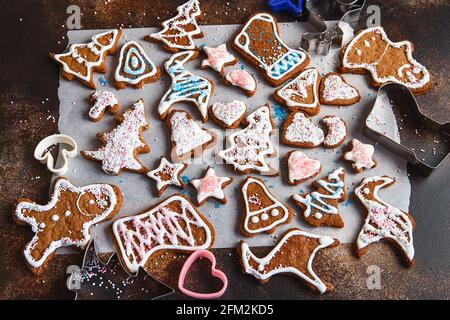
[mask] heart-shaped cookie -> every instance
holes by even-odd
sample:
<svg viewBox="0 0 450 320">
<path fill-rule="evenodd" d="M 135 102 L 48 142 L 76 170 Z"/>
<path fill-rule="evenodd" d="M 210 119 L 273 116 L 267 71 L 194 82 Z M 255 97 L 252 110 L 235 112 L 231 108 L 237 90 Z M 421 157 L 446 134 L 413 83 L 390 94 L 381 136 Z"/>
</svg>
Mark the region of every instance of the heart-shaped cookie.
<svg viewBox="0 0 450 320">
<path fill-rule="evenodd" d="M 234 100 L 231 102 L 226 103 L 218 102 L 213 104 L 210 108 L 210 113 L 211 117 L 219 126 L 223 128 L 230 129 L 236 128 L 240 124 L 246 113 L 247 107 L 244 102 L 238 100 Z"/>
<path fill-rule="evenodd" d="M 228 280 L 225 274 L 221 271 L 216 268 L 216 260 L 214 255 L 210 251 L 206 250 L 199 250 L 192 253 L 186 261 L 181 269 L 178 281 L 178 287 L 181 292 L 186 295 L 193 298 L 202 299 L 215 299 L 221 297 L 224 293 L 226 289 L 228 284 Z M 186 276 L 194 262 L 200 258 L 204 258 L 208 259 L 211 263 L 211 275 L 221 280 L 223 284 L 222 289 L 216 292 L 210 293 L 199 293 L 191 291 L 185 288 L 184 284 Z"/>
<path fill-rule="evenodd" d="M 291 185 L 297 185 L 319 174 L 321 170 L 321 162 L 314 158 L 309 157 L 304 153 L 300 151 L 292 151 L 287 153 L 288 179 L 288 183 Z"/>
<path fill-rule="evenodd" d="M 281 139 L 282 143 L 287 145 L 304 148 L 312 148 L 318 146 L 323 142 L 324 138 L 324 134 L 323 130 L 311 121 L 304 113 L 300 112 L 294 112 L 289 114 L 284 123 L 282 129 Z"/>
</svg>

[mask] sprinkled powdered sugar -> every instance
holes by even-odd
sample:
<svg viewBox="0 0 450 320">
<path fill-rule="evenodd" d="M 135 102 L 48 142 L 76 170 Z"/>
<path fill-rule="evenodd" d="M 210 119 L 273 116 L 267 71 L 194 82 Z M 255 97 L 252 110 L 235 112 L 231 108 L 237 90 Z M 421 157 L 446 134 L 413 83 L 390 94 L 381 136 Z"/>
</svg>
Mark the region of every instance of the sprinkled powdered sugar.
<svg viewBox="0 0 450 320">
<path fill-rule="evenodd" d="M 290 142 L 296 143 L 300 143 L 311 144 L 314 146 L 318 146 L 323 142 L 324 138 L 324 134 L 322 130 L 317 126 L 307 117 L 301 112 L 294 113 L 294 116 L 292 121 L 288 126 L 285 131 L 284 135 L 286 140 Z"/>
<path fill-rule="evenodd" d="M 238 100 L 234 100 L 229 103 L 222 103 L 218 102 L 213 104 L 211 108 L 212 112 L 216 118 L 222 122 L 226 125 L 230 126 L 231 125 L 242 117 L 246 110 L 246 106 L 244 102 Z"/>
<path fill-rule="evenodd" d="M 324 84 L 324 89 L 322 93 L 322 96 L 325 101 L 344 100 L 350 100 L 358 97 L 359 95 L 357 90 L 343 81 L 341 77 L 337 75 L 330 75 L 323 78 Z"/>
</svg>

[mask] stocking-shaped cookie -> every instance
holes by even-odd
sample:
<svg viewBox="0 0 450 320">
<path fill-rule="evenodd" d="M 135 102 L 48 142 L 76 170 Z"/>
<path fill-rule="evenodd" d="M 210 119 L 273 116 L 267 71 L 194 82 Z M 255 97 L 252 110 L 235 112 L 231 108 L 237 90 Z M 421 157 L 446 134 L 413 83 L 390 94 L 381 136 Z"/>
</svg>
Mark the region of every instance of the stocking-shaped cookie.
<svg viewBox="0 0 450 320">
<path fill-rule="evenodd" d="M 81 151 L 81 154 L 88 159 L 101 162 L 104 172 L 111 175 L 115 175 L 119 174 L 121 170 L 126 170 L 138 173 L 142 173 L 147 170 L 136 157 L 138 153 L 146 153 L 150 151 L 149 147 L 142 138 L 141 131 L 150 127 L 146 119 L 144 111 L 144 104 L 142 99 L 140 99 L 115 118 L 120 123 L 116 128 L 109 132 L 98 134 L 97 138 L 102 142 L 103 146 L 93 151 Z"/>
<path fill-rule="evenodd" d="M 356 246 L 356 254 L 359 258 L 366 253 L 370 244 L 384 240 L 390 241 L 400 248 L 408 266 L 412 266 L 414 257 L 413 234 L 413 230 L 415 227 L 415 223 L 411 215 L 379 199 L 378 194 L 378 190 L 394 184 L 395 180 L 386 176 L 381 177 L 377 176 L 373 177 L 365 178 L 355 190 L 355 194 L 367 211 L 367 217 L 357 239 Z"/>
<path fill-rule="evenodd" d="M 214 228 L 198 210 L 185 198 L 178 194 L 176 194 L 163 201 L 145 210 L 139 214 L 119 219 L 114 222 L 112 228 L 118 252 L 123 265 L 129 273 L 136 273 L 140 267 L 144 267 L 147 262 L 157 255 L 158 251 L 163 250 L 190 252 L 203 249 L 207 249 L 213 245 L 215 234 Z"/>
<path fill-rule="evenodd" d="M 267 81 L 273 86 L 277 86 L 285 82 L 286 80 L 300 72 L 309 62 L 309 57 L 304 51 L 292 49 L 281 39 L 276 20 L 273 16 L 267 13 L 258 13 L 251 16 L 247 21 L 242 29 L 235 38 L 233 44 L 235 49 L 244 57 L 264 72 L 263 74 Z"/>
<path fill-rule="evenodd" d="M 268 282 L 272 276 L 285 273 L 294 275 L 298 277 L 307 285 L 309 289 L 315 292 L 322 293 L 333 291 L 334 288 L 332 284 L 322 281 L 317 275 L 313 269 L 313 263 L 316 253 L 321 249 L 334 247 L 338 245 L 339 241 L 330 237 L 317 235 L 306 232 L 294 228 L 286 231 L 286 232 L 276 246 L 265 256 L 261 258 L 257 257 L 251 252 L 249 247 L 245 242 L 241 241 L 238 247 L 238 255 L 240 255 L 243 272 L 254 276 L 259 282 L 264 283 Z"/>
<path fill-rule="evenodd" d="M 74 186 L 65 178 L 60 177 L 56 180 L 50 202 L 46 205 L 39 205 L 28 199 L 18 199 L 14 215 L 15 220 L 21 224 L 29 224 L 35 234 L 33 238 L 25 247 L 24 254 L 29 267 L 34 273 L 39 274 L 44 271 L 57 248 L 69 246 L 77 246 L 82 248 L 90 241 L 90 227 L 102 221 L 110 219 L 120 210 L 122 203 L 122 195 L 119 189 L 115 186 L 107 184 L 94 184 L 81 187 Z"/>
<path fill-rule="evenodd" d="M 348 84 L 343 76 L 337 73 L 330 72 L 323 77 L 321 81 L 319 90 L 320 92 L 320 103 L 322 104 L 329 105 L 346 106 L 354 104 L 360 100 L 359 91 L 354 87 Z"/>
<path fill-rule="evenodd" d="M 108 53 L 109 54 L 114 54 L 116 46 L 121 34 L 121 29 L 116 29 L 110 31 L 98 34 L 93 36 L 91 42 L 84 44 L 72 44 L 67 53 L 60 54 L 50 53 L 50 57 L 59 64 L 61 65 L 61 73 L 63 77 L 70 81 L 75 77 L 76 78 L 90 88 L 95 90 L 95 85 L 93 79 L 93 71 L 103 73 L 105 72 L 104 61 Z"/>
<path fill-rule="evenodd" d="M 316 189 L 316 191 L 303 195 L 293 195 L 292 198 L 295 203 L 303 210 L 303 215 L 306 222 L 313 226 L 317 227 L 321 225 L 326 225 L 331 227 L 342 228 L 344 223 L 339 213 L 338 204 L 346 199 L 346 193 L 344 181 L 345 175 L 343 168 L 339 168 L 327 176 L 326 178 L 314 181 L 312 184 Z"/>
<path fill-rule="evenodd" d="M 302 111 L 310 115 L 317 115 L 320 111 L 320 106 L 318 92 L 319 90 L 320 76 L 317 70 L 313 68 L 307 69 L 302 72 L 294 79 L 290 81 L 281 88 L 275 91 L 274 98 L 277 102 L 284 104 L 292 111 Z"/>
<path fill-rule="evenodd" d="M 199 53 L 195 51 L 186 51 L 172 55 L 170 59 L 165 64 L 165 68 L 167 72 L 171 77 L 172 81 L 171 87 L 167 91 L 162 98 L 159 105 L 158 110 L 161 119 L 165 119 L 170 107 L 175 103 L 180 102 L 186 102 L 196 105 L 202 116 L 203 122 L 207 122 L 208 118 L 207 107 L 213 91 L 213 86 L 211 81 L 203 77 L 196 75 L 185 69 L 183 65 L 188 61 L 194 59 Z"/>
<path fill-rule="evenodd" d="M 290 222 L 292 218 L 292 210 L 287 206 L 275 198 L 270 192 L 267 187 L 261 179 L 249 177 L 243 182 L 241 188 L 244 201 L 244 214 L 242 219 L 241 232 L 244 236 L 253 237 L 257 234 L 263 232 L 270 233 L 274 232 L 277 226 Z"/>
<path fill-rule="evenodd" d="M 128 85 L 138 88 L 142 88 L 144 84 L 156 81 L 160 75 L 160 71 L 149 58 L 140 44 L 135 41 L 129 41 L 122 46 L 120 53 L 118 65 L 115 72 L 115 85 L 118 90 L 124 88 Z"/>
<path fill-rule="evenodd" d="M 286 145 L 297 147 L 306 148 L 313 148 L 318 146 L 323 143 L 324 137 L 324 133 L 321 128 L 314 124 L 304 113 L 300 112 L 293 112 L 288 115 L 282 127 L 281 138 L 281 142 Z"/>
<path fill-rule="evenodd" d="M 229 138 L 230 147 L 219 152 L 218 156 L 226 161 L 226 163 L 231 164 L 239 172 L 243 173 L 258 172 L 265 175 L 276 175 L 279 173 L 269 166 L 266 161 L 266 157 L 275 154 L 275 150 L 270 139 L 270 135 L 274 128 L 268 105 L 265 105 L 248 115 L 246 119 L 248 124 L 246 128 L 230 135 Z"/>
<path fill-rule="evenodd" d="M 416 94 L 424 93 L 430 89 L 432 84 L 429 71 L 412 57 L 413 45 L 408 41 L 394 42 L 390 41 L 383 28 L 378 26 L 378 27 L 369 28 L 358 33 L 342 52 L 342 72 L 362 73 L 366 70 L 371 73 L 373 86 L 378 87 L 387 82 L 395 82 L 403 84 Z"/>
</svg>

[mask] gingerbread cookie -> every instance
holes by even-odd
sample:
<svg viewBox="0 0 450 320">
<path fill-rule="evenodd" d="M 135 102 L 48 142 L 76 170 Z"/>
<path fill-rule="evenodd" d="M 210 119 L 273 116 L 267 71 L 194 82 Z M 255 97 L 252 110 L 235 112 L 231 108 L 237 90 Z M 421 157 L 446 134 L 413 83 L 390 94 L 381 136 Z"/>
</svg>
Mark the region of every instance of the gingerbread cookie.
<svg viewBox="0 0 450 320">
<path fill-rule="evenodd" d="M 346 193 L 344 181 L 345 175 L 343 168 L 339 168 L 327 176 L 326 178 L 317 180 L 312 183 L 312 186 L 316 188 L 316 191 L 303 195 L 293 195 L 292 198 L 295 203 L 302 209 L 304 218 L 307 223 L 315 227 L 322 225 L 339 228 L 344 228 L 344 223 L 338 211 L 338 203 L 346 200 Z"/>
<path fill-rule="evenodd" d="M 204 150 L 213 146 L 216 141 L 216 134 L 210 130 L 202 128 L 187 112 L 179 110 L 172 110 L 166 120 L 167 126 L 171 134 L 171 143 L 173 147 L 171 154 L 172 156 L 172 160 L 176 159 L 177 162 L 182 161 L 192 156 L 195 158 L 201 156 Z"/>
<path fill-rule="evenodd" d="M 297 185 L 319 174 L 321 170 L 322 166 L 320 161 L 314 158 L 312 158 L 300 151 L 291 151 L 286 154 L 288 173 L 288 183 L 291 185 Z"/>
<path fill-rule="evenodd" d="M 139 269 L 139 267 L 143 267 L 154 258 L 158 258 L 159 251 L 168 252 L 166 251 L 190 252 L 209 248 L 213 246 L 215 234 L 214 228 L 200 212 L 189 200 L 178 193 L 168 198 L 136 215 L 120 218 L 113 223 L 112 228 L 118 253 L 124 267 L 129 273 L 136 273 Z"/>
<path fill-rule="evenodd" d="M 275 17 L 267 13 L 258 13 L 251 16 L 234 39 L 233 46 L 239 53 L 262 71 L 265 78 L 271 86 L 276 86 L 280 85 L 293 76 L 294 76 L 306 67 L 309 62 L 309 56 L 303 51 L 290 48 L 280 37 L 277 23 Z"/>
<path fill-rule="evenodd" d="M 273 233 L 278 226 L 288 223 L 292 220 L 293 214 L 292 209 L 290 208 L 274 197 L 262 180 L 257 178 L 248 177 L 242 182 L 241 189 L 245 205 L 244 208 L 244 213 L 240 230 L 243 235 L 249 237 L 253 237 L 262 232 Z"/>
<path fill-rule="evenodd" d="M 238 100 L 234 100 L 228 103 L 224 103 L 218 102 L 213 104 L 209 109 L 211 118 L 221 127 L 225 129 L 233 129 L 238 127 L 244 118 L 247 111 L 247 107 L 245 103 Z"/>
<path fill-rule="evenodd" d="M 154 82 L 160 78 L 160 70 L 149 58 L 140 44 L 135 41 L 129 41 L 123 45 L 120 52 L 118 65 L 115 72 L 115 85 L 116 89 L 122 89 L 129 85 L 138 88 L 142 88 L 144 84 Z"/>
<path fill-rule="evenodd" d="M 379 26 L 377 27 L 369 28 L 358 33 L 348 45 L 341 52 L 341 72 L 358 73 L 364 73 L 367 71 L 371 74 L 372 80 L 372 85 L 378 87 L 387 82 L 396 82 L 404 85 L 410 89 L 414 94 L 421 94 L 431 89 L 432 83 L 431 77 L 429 71 L 412 57 L 413 46 L 411 42 L 407 41 L 395 42 L 390 41 L 383 28 Z"/>
<path fill-rule="evenodd" d="M 216 47 L 212 47 L 204 46 L 202 50 L 206 53 L 207 57 L 206 59 L 202 60 L 201 67 L 203 69 L 209 67 L 220 74 L 222 76 L 224 72 L 224 67 L 236 64 L 239 60 L 227 51 L 226 44 L 222 44 Z"/>
<path fill-rule="evenodd" d="M 192 50 L 196 49 L 193 38 L 199 38 L 203 37 L 203 34 L 197 23 L 196 19 L 201 15 L 201 12 L 198 0 L 190 0 L 177 8 L 177 15 L 170 19 L 162 23 L 163 30 L 145 37 L 143 38 L 149 41 L 153 41 L 162 43 L 165 50 L 172 53 L 176 53 L 180 50 Z"/>
<path fill-rule="evenodd" d="M 323 77 L 320 84 L 320 103 L 322 104 L 331 105 L 346 106 L 354 104 L 361 99 L 359 92 L 356 88 L 347 83 L 344 77 L 338 73 L 330 72 Z"/>
<path fill-rule="evenodd" d="M 187 164 L 177 163 L 171 164 L 165 157 L 161 157 L 160 165 L 155 169 L 147 172 L 147 176 L 157 182 L 157 194 L 159 198 L 162 195 L 169 185 L 177 186 L 183 189 L 186 187 L 180 177 L 181 173 L 189 166 Z"/>
<path fill-rule="evenodd" d="M 324 133 L 321 128 L 314 124 L 304 113 L 300 112 L 291 112 L 287 117 L 282 127 L 281 138 L 281 142 L 286 145 L 297 147 L 306 148 L 313 148 L 318 146 L 323 143 L 324 137 Z"/>
<path fill-rule="evenodd" d="M 344 141 L 347 135 L 347 126 L 345 122 L 340 118 L 336 116 L 325 116 L 322 120 L 323 124 L 327 127 L 327 132 L 323 141 L 323 146 L 326 148 L 335 148 L 341 145 Z"/>
<path fill-rule="evenodd" d="M 235 86 L 242 89 L 247 96 L 250 97 L 256 93 L 257 85 L 255 78 L 246 71 L 238 69 L 234 69 L 227 72 L 224 78 L 224 83 L 227 85 Z"/>
<path fill-rule="evenodd" d="M 362 172 L 365 169 L 370 169 L 376 166 L 376 162 L 373 158 L 374 151 L 374 147 L 369 144 L 365 144 L 356 139 L 352 139 L 348 144 L 348 151 L 344 155 L 344 159 L 353 162 L 352 165 L 353 169 L 358 173 Z"/>
<path fill-rule="evenodd" d="M 92 37 L 90 42 L 86 44 L 72 44 L 69 48 L 69 52 L 60 54 L 50 53 L 50 57 L 56 62 L 61 65 L 61 75 L 65 78 L 70 81 L 75 78 L 90 88 L 95 90 L 96 88 L 93 77 L 93 72 L 106 73 L 104 61 L 108 54 L 114 54 L 118 42 L 122 31 L 121 29 L 113 30 L 97 34 Z"/>
<path fill-rule="evenodd" d="M 161 120 L 165 119 L 170 107 L 175 103 L 180 102 L 184 102 L 191 103 L 197 106 L 201 114 L 203 122 L 208 121 L 208 116 L 207 107 L 214 88 L 213 84 L 209 79 L 196 75 L 185 69 L 183 65 L 188 61 L 198 57 L 198 52 L 194 51 L 184 51 L 173 55 L 165 64 L 165 68 L 167 72 L 171 77 L 172 83 L 170 87 L 164 95 L 161 100 L 158 108 L 158 112 Z"/>
<path fill-rule="evenodd" d="M 91 120 L 96 122 L 102 119 L 106 110 L 113 114 L 117 113 L 119 109 L 119 105 L 118 101 L 116 97 L 112 92 L 105 90 L 96 90 L 90 97 L 90 103 L 94 105 L 90 109 L 88 114 Z"/>
<path fill-rule="evenodd" d="M 139 173 L 145 173 L 147 170 L 136 157 L 141 153 L 147 153 L 151 150 L 143 138 L 141 132 L 150 126 L 145 116 L 143 99 L 141 99 L 125 110 L 122 114 L 116 116 L 116 120 L 119 124 L 116 128 L 109 132 L 97 134 L 97 138 L 101 141 L 102 146 L 93 151 L 81 151 L 81 154 L 87 159 L 97 161 L 102 163 L 102 168 L 106 174 L 117 175 L 123 170 Z"/>
<path fill-rule="evenodd" d="M 19 224 L 29 224 L 35 234 L 33 238 L 26 246 L 24 250 L 24 256 L 31 271 L 36 274 L 41 274 L 45 269 L 58 248 L 72 246 L 83 248 L 87 245 L 90 239 L 90 227 L 100 222 L 111 219 L 120 209 L 122 204 L 122 195 L 118 187 L 108 184 L 95 184 L 79 187 L 73 186 L 67 178 L 59 177 L 55 182 L 50 202 L 46 205 L 38 205 L 31 200 L 22 198 L 17 200 L 17 204 L 14 213 L 14 219 Z"/>
<path fill-rule="evenodd" d="M 224 160 L 227 164 L 231 164 L 237 172 L 247 174 L 251 172 L 257 172 L 266 175 L 277 175 L 278 173 L 275 169 L 271 168 L 267 162 L 266 157 L 276 154 L 275 150 L 270 139 L 270 135 L 274 129 L 273 121 L 270 112 L 269 106 L 266 104 L 253 112 L 247 116 L 246 120 L 248 124 L 246 128 L 228 136 L 230 147 L 219 152 L 218 156 Z"/>
<path fill-rule="evenodd" d="M 413 234 L 413 230 L 415 227 L 415 222 L 411 215 L 379 199 L 378 195 L 378 191 L 395 183 L 395 180 L 387 176 L 377 176 L 373 177 L 365 178 L 355 190 L 355 195 L 364 206 L 367 211 L 367 214 L 364 225 L 361 230 L 356 241 L 355 252 L 358 258 L 367 253 L 369 244 L 385 240 L 391 242 L 397 246 L 402 252 L 408 267 L 412 266 L 414 257 Z"/>
<path fill-rule="evenodd" d="M 281 88 L 275 91 L 274 96 L 275 101 L 285 105 L 292 111 L 301 111 L 313 116 L 320 112 L 320 107 L 318 91 L 319 91 L 320 75 L 317 69 L 311 68 L 303 71 L 294 79 L 290 81 Z"/>
<path fill-rule="evenodd" d="M 323 248 L 331 248 L 339 245 L 339 241 L 330 237 L 317 235 L 306 232 L 296 228 L 288 229 L 276 246 L 265 256 L 261 258 L 256 257 L 250 250 L 249 246 L 242 240 L 237 249 L 238 255 L 240 256 L 242 268 L 244 273 L 254 276 L 259 282 L 263 284 L 269 281 L 272 276 L 285 273 L 294 275 L 304 282 L 310 290 L 322 294 L 326 292 L 331 292 L 334 288 L 332 284 L 323 281 L 318 277 L 313 268 L 313 264 L 316 253 Z"/>
<path fill-rule="evenodd" d="M 215 198 L 224 204 L 227 202 L 226 198 L 223 192 L 223 188 L 229 185 L 234 180 L 230 177 L 220 177 L 215 174 L 215 170 L 213 168 L 209 167 L 204 177 L 190 181 L 190 182 L 194 187 L 197 191 L 197 200 L 198 206 L 202 206 L 209 198 Z"/>
</svg>

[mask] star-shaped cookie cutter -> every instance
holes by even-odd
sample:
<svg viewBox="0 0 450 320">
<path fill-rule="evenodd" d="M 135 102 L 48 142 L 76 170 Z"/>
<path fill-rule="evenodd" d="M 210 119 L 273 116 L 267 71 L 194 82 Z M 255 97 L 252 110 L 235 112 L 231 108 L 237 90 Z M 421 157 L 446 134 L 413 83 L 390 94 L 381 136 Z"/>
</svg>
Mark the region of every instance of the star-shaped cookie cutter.
<svg viewBox="0 0 450 320">
<path fill-rule="evenodd" d="M 65 174 L 68 169 L 68 158 L 75 158 L 78 153 L 78 149 L 76 141 L 71 137 L 67 135 L 61 134 L 55 134 L 47 137 L 40 141 L 36 147 L 34 153 L 34 158 L 42 163 L 47 165 L 48 170 L 56 175 L 60 176 Z M 55 160 L 49 149 L 53 145 L 59 146 L 59 152 L 57 160 L 55 166 Z"/>
</svg>

